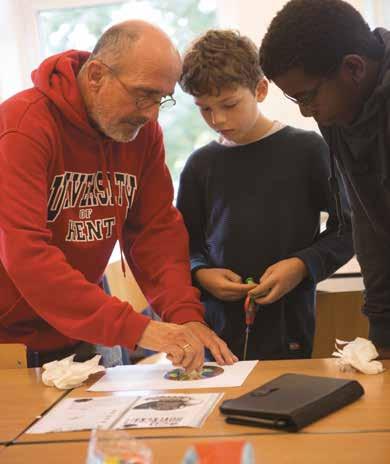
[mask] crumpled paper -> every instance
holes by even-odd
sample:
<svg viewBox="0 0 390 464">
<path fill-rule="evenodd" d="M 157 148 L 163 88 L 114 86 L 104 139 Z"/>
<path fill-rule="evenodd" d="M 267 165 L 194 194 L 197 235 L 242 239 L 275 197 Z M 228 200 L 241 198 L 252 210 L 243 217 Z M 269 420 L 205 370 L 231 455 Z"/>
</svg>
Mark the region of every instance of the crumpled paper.
<svg viewBox="0 0 390 464">
<path fill-rule="evenodd" d="M 54 386 L 60 389 L 71 389 L 80 386 L 91 374 L 105 370 L 105 367 L 99 365 L 99 363 L 101 356 L 97 355 L 88 361 L 82 362 L 74 362 L 73 360 L 76 354 L 74 354 L 59 361 L 54 361 L 44 364 L 42 367 L 44 371 L 42 375 L 42 380 L 45 385 L 50 386 Z"/>
<path fill-rule="evenodd" d="M 372 342 L 366 339 L 358 337 L 354 340 L 349 342 L 336 339 L 335 347 L 337 351 L 333 352 L 332 356 L 340 358 L 336 361 L 339 366 L 341 371 L 345 371 L 353 368 L 365 374 L 377 374 L 384 371 L 383 364 L 379 361 L 374 361 L 374 359 L 378 357 L 378 353 Z M 337 345 L 344 346 L 342 349 Z"/>
</svg>

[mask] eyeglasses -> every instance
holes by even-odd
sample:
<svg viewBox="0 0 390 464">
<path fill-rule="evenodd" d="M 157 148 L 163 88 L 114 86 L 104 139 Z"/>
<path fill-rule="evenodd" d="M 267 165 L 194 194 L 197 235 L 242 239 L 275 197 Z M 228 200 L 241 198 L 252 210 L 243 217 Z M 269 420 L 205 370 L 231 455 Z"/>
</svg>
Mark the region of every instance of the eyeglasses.
<svg viewBox="0 0 390 464">
<path fill-rule="evenodd" d="M 100 60 L 98 60 L 102 65 L 106 67 L 126 92 L 134 101 L 135 105 L 138 110 L 142 110 L 150 108 L 155 105 L 159 105 L 160 109 L 167 109 L 171 108 L 176 105 L 176 101 L 171 95 L 164 99 L 154 99 L 148 96 L 135 97 L 133 93 L 119 77 L 113 68 L 112 68 Z"/>
<path fill-rule="evenodd" d="M 283 92 L 284 96 L 291 101 L 301 106 L 306 106 L 310 105 L 317 95 L 321 87 L 325 81 L 327 79 L 322 79 L 314 88 L 304 93 L 299 97 L 295 98 Z"/>
<path fill-rule="evenodd" d="M 331 78 L 331 76 L 337 68 L 339 66 L 333 66 L 330 71 L 326 73 L 326 74 L 313 89 L 303 93 L 302 95 L 297 98 L 291 96 L 283 92 L 284 96 L 291 101 L 301 106 L 307 106 L 311 104 L 317 95 L 321 87 L 325 82 Z"/>
</svg>

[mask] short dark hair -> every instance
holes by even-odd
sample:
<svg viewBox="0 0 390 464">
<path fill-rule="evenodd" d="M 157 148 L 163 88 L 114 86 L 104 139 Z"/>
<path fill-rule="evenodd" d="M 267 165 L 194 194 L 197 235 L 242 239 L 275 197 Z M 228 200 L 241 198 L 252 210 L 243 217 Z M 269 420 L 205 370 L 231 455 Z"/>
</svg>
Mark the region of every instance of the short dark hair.
<svg viewBox="0 0 390 464">
<path fill-rule="evenodd" d="M 348 54 L 357 54 L 371 59 L 378 60 L 382 57 L 384 48 L 372 32 L 360 13 L 347 2 L 340 0 L 291 0 L 279 11 L 272 21 L 263 39 L 260 49 L 260 63 L 267 78 L 272 80 L 295 67 L 302 67 L 305 73 L 318 76 L 323 75 L 341 64 L 343 57 Z"/>
<path fill-rule="evenodd" d="M 258 48 L 248 37 L 240 35 L 236 30 L 209 30 L 190 44 L 183 57 L 183 69 L 180 81 L 180 85 L 184 91 L 194 96 L 199 96 L 214 93 L 219 94 L 222 88 L 236 86 L 243 86 L 248 88 L 254 93 L 258 83 L 264 76 L 259 63 Z"/>
</svg>

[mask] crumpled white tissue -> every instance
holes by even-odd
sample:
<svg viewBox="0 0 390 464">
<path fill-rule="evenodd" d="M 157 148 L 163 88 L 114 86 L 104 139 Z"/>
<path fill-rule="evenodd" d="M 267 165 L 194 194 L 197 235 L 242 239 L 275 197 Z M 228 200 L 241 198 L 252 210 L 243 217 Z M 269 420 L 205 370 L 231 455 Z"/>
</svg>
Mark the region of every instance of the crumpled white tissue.
<svg viewBox="0 0 390 464">
<path fill-rule="evenodd" d="M 366 339 L 358 337 L 356 339 L 350 342 L 337 339 L 335 346 L 337 351 L 333 352 L 332 356 L 338 357 L 337 361 L 336 361 L 342 371 L 350 369 L 351 367 L 365 374 L 377 374 L 384 371 L 383 364 L 379 361 L 374 361 L 374 359 L 378 357 L 378 353 L 372 342 Z M 346 345 L 342 348 L 340 348 L 336 345 Z"/>
<path fill-rule="evenodd" d="M 79 386 L 87 379 L 89 375 L 97 372 L 104 371 L 104 367 L 98 364 L 100 360 L 101 356 L 97 355 L 93 358 L 84 362 L 74 362 L 73 360 L 75 356 L 74 354 L 59 361 L 53 361 L 45 364 L 41 367 L 45 370 L 42 375 L 42 382 L 48 386 L 54 386 L 60 389 L 71 389 Z"/>
</svg>

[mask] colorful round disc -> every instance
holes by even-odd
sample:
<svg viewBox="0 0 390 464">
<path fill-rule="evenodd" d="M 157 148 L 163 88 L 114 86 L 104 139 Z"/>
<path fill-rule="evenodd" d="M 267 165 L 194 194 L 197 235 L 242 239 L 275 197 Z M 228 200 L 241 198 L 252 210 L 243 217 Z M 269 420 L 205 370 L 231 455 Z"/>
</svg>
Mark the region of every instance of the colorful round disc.
<svg viewBox="0 0 390 464">
<path fill-rule="evenodd" d="M 185 370 L 181 368 L 177 368 L 170 371 L 165 374 L 164 377 L 169 380 L 183 381 L 192 380 L 199 380 L 214 377 L 223 373 L 224 371 L 223 367 L 216 366 L 204 365 L 200 372 L 196 371 L 190 372 L 191 373 L 185 372 Z"/>
</svg>

